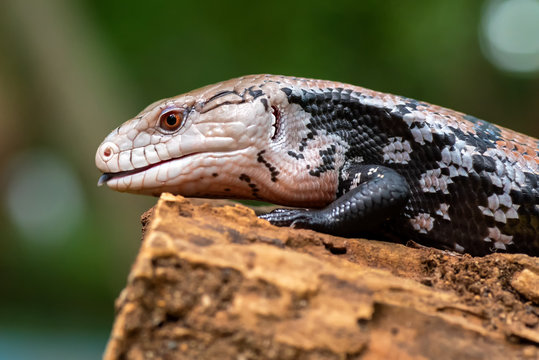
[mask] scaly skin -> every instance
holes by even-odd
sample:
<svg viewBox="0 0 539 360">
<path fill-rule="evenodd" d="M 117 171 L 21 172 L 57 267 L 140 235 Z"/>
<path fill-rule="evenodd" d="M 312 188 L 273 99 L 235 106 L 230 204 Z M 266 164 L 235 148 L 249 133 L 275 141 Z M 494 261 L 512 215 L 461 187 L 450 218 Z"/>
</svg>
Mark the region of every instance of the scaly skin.
<svg viewBox="0 0 539 360">
<path fill-rule="evenodd" d="M 96 165 L 104 174 L 99 181 L 115 190 L 156 196 L 165 191 L 186 196 L 258 199 L 284 205 L 309 208 L 296 210 L 278 210 L 262 217 L 277 225 L 303 227 L 339 235 L 356 236 L 375 233 L 404 241 L 411 239 L 429 246 L 480 255 L 495 251 L 523 252 L 534 255 L 539 254 L 539 144 L 538 140 L 455 111 L 418 101 L 336 82 L 267 75 L 252 75 L 226 81 L 154 103 L 112 132 L 99 147 L 96 156 Z"/>
</svg>

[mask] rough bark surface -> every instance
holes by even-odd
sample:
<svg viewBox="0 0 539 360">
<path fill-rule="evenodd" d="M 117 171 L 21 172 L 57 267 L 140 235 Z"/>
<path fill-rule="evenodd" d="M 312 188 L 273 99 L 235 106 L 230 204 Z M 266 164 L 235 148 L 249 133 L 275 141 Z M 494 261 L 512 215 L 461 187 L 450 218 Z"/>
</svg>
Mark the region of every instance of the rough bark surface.
<svg viewBox="0 0 539 360">
<path fill-rule="evenodd" d="M 155 208 L 143 216 L 144 236 L 140 251 L 130 273 L 127 284 L 116 302 L 117 315 L 104 359 L 454 359 L 539 359 L 539 259 L 523 255 L 495 254 L 478 258 L 426 248 L 412 248 L 397 244 L 361 239 L 344 239 L 310 231 L 275 227 L 256 217 L 254 211 L 241 205 L 228 206 L 221 202 L 200 204 L 164 193 Z"/>
</svg>

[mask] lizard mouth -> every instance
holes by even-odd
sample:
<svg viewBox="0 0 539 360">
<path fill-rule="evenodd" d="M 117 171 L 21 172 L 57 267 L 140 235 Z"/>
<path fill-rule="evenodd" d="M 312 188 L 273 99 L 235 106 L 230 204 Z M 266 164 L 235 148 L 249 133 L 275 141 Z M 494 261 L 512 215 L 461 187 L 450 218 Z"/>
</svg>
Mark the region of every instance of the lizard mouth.
<svg viewBox="0 0 539 360">
<path fill-rule="evenodd" d="M 199 153 L 192 153 L 177 158 L 173 158 L 163 161 L 152 164 L 142 167 L 131 170 L 112 173 L 108 172 L 109 173 L 104 173 L 99 177 L 98 181 L 97 186 L 101 186 L 106 183 L 110 180 L 124 177 L 143 172 L 166 163 L 169 162 L 185 158 Z"/>
</svg>

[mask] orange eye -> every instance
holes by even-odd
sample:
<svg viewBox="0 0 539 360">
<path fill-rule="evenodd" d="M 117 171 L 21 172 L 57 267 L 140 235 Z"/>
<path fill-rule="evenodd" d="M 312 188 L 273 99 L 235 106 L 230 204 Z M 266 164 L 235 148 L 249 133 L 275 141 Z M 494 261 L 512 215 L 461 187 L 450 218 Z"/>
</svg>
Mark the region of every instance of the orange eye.
<svg viewBox="0 0 539 360">
<path fill-rule="evenodd" d="M 178 129 L 182 125 L 183 117 L 182 110 L 178 109 L 172 109 L 174 110 L 169 110 L 162 113 L 160 117 L 160 126 L 163 130 L 170 131 L 174 131 Z"/>
</svg>

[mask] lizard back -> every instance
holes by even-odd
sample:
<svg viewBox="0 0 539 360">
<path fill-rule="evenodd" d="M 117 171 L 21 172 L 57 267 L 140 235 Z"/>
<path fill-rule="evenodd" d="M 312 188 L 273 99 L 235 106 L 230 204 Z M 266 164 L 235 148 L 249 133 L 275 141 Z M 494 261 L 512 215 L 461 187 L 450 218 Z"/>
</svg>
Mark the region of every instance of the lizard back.
<svg viewBox="0 0 539 360">
<path fill-rule="evenodd" d="M 367 89 L 342 87 L 336 84 L 327 88 L 283 87 L 291 103 L 299 104 L 310 116 L 306 126 L 311 130 L 300 142 L 299 149 L 318 136 L 337 135 L 346 147 L 346 160 L 338 170 L 340 175 L 337 196 L 341 196 L 351 188 L 354 181 L 346 171 L 351 163 L 381 164 L 394 169 L 405 177 L 410 185 L 412 195 L 399 220 L 387 222 L 386 227 L 399 234 L 404 234 L 421 243 L 437 242 L 439 246 L 461 252 L 465 249 L 482 254 L 498 250 L 538 252 L 539 246 L 539 140 L 456 111 L 403 97 L 373 92 Z M 319 152 L 324 159 L 321 167 L 310 171 L 315 176 L 334 167 L 331 153 L 336 145 L 331 144 Z"/>
</svg>

